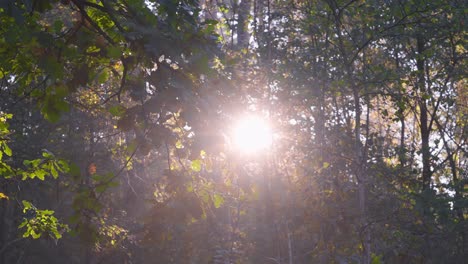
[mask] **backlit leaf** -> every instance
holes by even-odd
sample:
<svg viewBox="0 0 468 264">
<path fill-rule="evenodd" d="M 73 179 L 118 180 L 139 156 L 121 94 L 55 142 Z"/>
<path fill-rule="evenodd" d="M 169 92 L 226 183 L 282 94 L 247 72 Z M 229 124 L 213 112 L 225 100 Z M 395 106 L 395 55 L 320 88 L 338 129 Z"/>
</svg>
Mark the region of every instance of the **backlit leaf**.
<svg viewBox="0 0 468 264">
<path fill-rule="evenodd" d="M 219 208 L 224 202 L 224 198 L 220 195 L 218 194 L 214 194 L 213 197 L 213 201 L 215 208 Z"/>
<path fill-rule="evenodd" d="M 9 200 L 9 197 L 3 193 L 1 191 L 0 194 L 0 199 L 4 199 Z"/>
<path fill-rule="evenodd" d="M 191 169 L 196 172 L 200 172 L 201 170 L 201 161 L 197 159 L 198 160 L 193 160 L 191 163 Z"/>
</svg>

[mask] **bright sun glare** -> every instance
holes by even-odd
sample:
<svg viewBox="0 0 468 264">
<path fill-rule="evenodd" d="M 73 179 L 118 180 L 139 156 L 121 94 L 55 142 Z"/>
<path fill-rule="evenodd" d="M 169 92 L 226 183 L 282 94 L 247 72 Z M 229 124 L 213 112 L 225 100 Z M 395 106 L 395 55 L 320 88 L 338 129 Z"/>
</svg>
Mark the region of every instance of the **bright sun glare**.
<svg viewBox="0 0 468 264">
<path fill-rule="evenodd" d="M 249 116 L 240 120 L 235 124 L 233 132 L 233 142 L 235 147 L 240 151 L 244 153 L 249 154 L 262 150 L 266 149 L 271 145 L 272 141 L 272 132 L 267 122 L 263 119 L 257 116 Z"/>
</svg>

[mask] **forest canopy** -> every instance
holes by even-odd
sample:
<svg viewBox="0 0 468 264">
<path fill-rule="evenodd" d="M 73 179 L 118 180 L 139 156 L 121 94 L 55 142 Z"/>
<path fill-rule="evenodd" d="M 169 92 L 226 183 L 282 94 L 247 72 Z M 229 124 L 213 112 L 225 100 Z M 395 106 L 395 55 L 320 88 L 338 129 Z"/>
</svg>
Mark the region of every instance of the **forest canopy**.
<svg viewBox="0 0 468 264">
<path fill-rule="evenodd" d="M 449 0 L 66 0 L 0 0 L 0 263 L 259 263 L 299 264 L 304 263 L 463 263 L 468 256 L 468 105 L 466 25 L 467 1 Z"/>
</svg>

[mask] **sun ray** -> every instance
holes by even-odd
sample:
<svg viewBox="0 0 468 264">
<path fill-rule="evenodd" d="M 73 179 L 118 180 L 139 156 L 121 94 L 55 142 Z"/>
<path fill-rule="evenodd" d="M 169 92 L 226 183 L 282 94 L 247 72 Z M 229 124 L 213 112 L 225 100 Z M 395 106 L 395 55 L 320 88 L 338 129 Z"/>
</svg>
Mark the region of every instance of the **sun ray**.
<svg viewBox="0 0 468 264">
<path fill-rule="evenodd" d="M 243 153 L 249 154 L 264 150 L 271 146 L 272 140 L 272 132 L 270 127 L 268 123 L 263 119 L 257 116 L 248 116 L 239 120 L 235 125 L 233 131 L 233 143 L 235 148 L 239 151 Z"/>
</svg>

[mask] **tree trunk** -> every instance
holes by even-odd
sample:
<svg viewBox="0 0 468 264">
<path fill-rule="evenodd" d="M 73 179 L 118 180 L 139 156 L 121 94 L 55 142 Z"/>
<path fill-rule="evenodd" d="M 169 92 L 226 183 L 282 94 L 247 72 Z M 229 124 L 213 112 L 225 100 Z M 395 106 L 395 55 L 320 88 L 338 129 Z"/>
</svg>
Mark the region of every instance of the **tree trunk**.
<svg viewBox="0 0 468 264">
<path fill-rule="evenodd" d="M 359 91 L 357 87 L 354 84 L 353 91 L 355 114 L 355 155 L 356 163 L 355 174 L 358 181 L 359 204 L 359 208 L 361 216 L 361 224 L 364 238 L 363 245 L 362 259 L 362 263 L 366 264 L 370 263 L 371 248 L 370 237 L 370 233 L 368 229 L 367 219 L 366 198 L 366 184 L 367 182 L 365 178 L 364 168 L 363 149 L 362 151 L 360 124 L 361 126 L 361 116 L 362 108 L 361 110 Z"/>
<path fill-rule="evenodd" d="M 251 8 L 252 4 L 251 0 L 242 0 L 240 4 L 239 5 L 238 13 L 237 36 L 237 49 L 241 50 L 244 49 L 248 48 L 249 44 L 249 40 L 250 36 L 248 28 L 249 22 L 248 18 L 250 15 Z"/>
<path fill-rule="evenodd" d="M 431 162 L 429 141 L 430 133 L 430 128 L 428 124 L 428 116 L 427 103 L 425 98 L 426 96 L 426 92 L 424 71 L 424 67 L 425 61 L 423 57 L 424 47 L 424 41 L 421 36 L 417 36 L 417 57 L 418 83 L 418 88 L 421 93 L 421 97 L 419 101 L 420 115 L 419 119 L 420 123 L 421 143 L 422 151 L 422 163 L 423 167 L 422 174 L 422 191 L 428 190 L 430 187 L 431 174 L 430 163 Z"/>
</svg>

